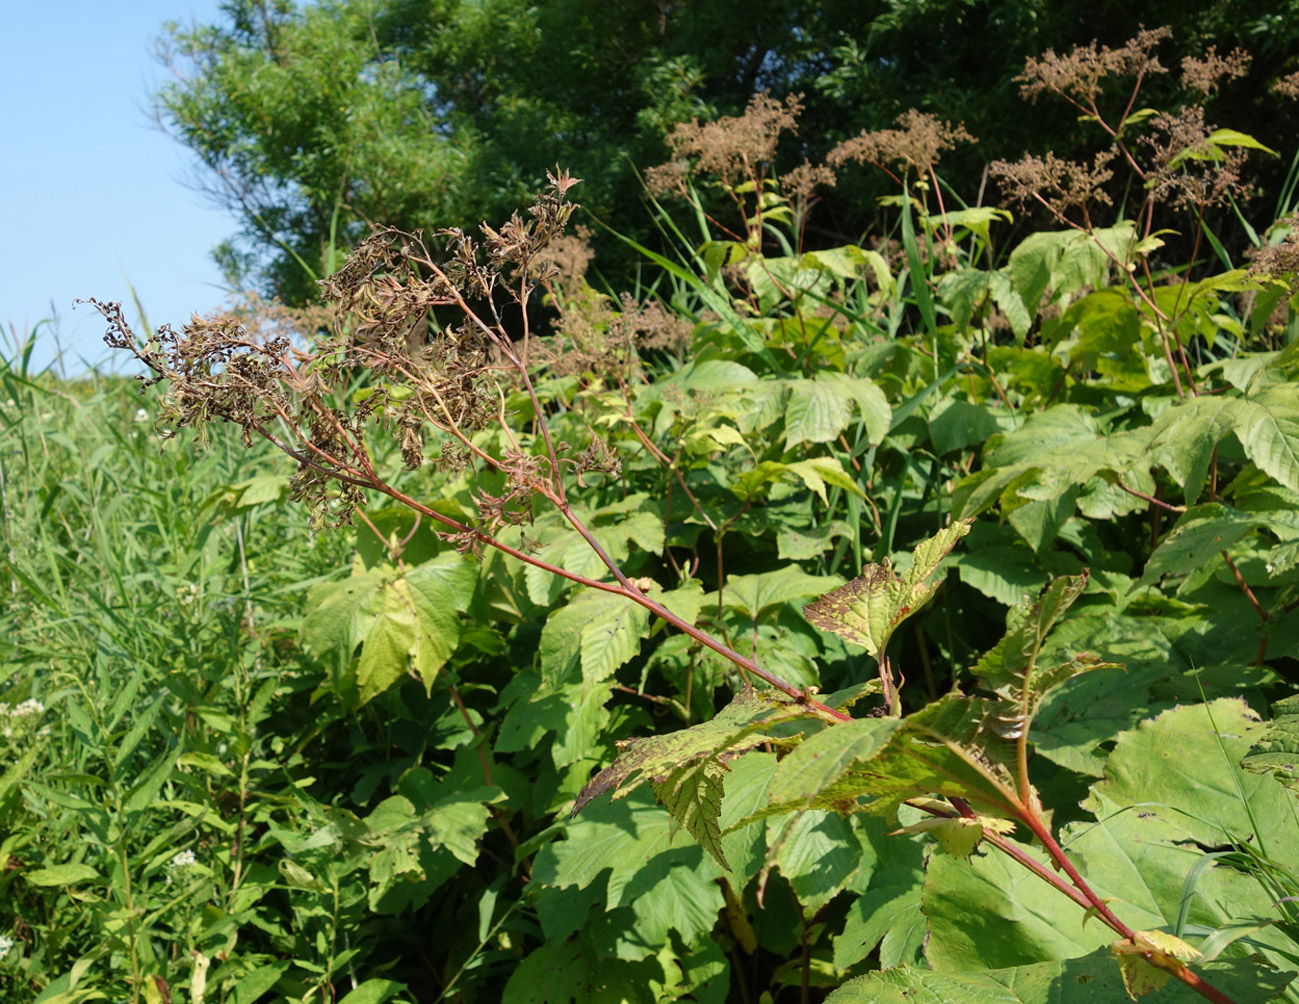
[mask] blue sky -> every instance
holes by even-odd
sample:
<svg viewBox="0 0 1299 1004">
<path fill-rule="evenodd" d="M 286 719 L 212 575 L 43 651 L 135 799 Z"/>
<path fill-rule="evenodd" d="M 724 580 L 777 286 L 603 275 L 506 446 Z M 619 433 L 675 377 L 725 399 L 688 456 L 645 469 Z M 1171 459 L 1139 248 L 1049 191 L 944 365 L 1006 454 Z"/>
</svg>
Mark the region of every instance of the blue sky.
<svg viewBox="0 0 1299 1004">
<path fill-rule="evenodd" d="M 104 326 L 90 306 L 72 307 L 75 298 L 89 296 L 131 303 L 127 279 L 139 295 L 152 324 L 185 322 L 192 310 L 207 311 L 225 302 L 220 275 L 209 255 L 211 247 L 237 230 L 236 220 L 212 206 L 184 182 L 197 176 L 189 152 L 154 126 L 149 112 L 150 94 L 167 73 L 152 57 L 164 21 L 211 21 L 219 15 L 217 0 L 119 0 L 115 2 L 53 2 L 47 4 L 0 2 L 0 93 L 7 95 L 0 118 L 6 140 L 0 164 L 4 240 L 0 240 L 0 322 L 8 339 L 11 323 L 20 334 L 57 311 L 58 324 L 40 328 L 35 358 L 39 365 L 54 359 L 56 330 L 68 374 L 84 371 L 84 363 L 111 362 L 101 340 Z M 8 340 L 0 341 L 0 353 L 11 356 Z"/>
</svg>

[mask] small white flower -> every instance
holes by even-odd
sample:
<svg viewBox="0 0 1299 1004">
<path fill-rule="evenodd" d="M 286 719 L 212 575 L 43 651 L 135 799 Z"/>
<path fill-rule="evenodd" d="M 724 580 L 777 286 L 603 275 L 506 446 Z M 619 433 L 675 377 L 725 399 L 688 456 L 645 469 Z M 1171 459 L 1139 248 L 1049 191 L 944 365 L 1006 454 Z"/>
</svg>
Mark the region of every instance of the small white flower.
<svg viewBox="0 0 1299 1004">
<path fill-rule="evenodd" d="M 49 725 L 44 725 L 37 732 L 37 736 L 41 738 L 45 738 L 49 737 L 51 733 L 51 729 Z"/>
<path fill-rule="evenodd" d="M 196 856 L 192 850 L 185 850 L 174 855 L 170 862 L 171 869 L 184 869 L 194 866 L 197 862 Z"/>
<path fill-rule="evenodd" d="M 0 936 L 0 960 L 3 960 L 10 952 L 14 946 L 14 940 L 7 936 Z"/>
<path fill-rule="evenodd" d="M 6 400 L 5 405 L 6 407 L 11 408 L 15 407 L 15 401 L 11 398 Z"/>
<path fill-rule="evenodd" d="M 12 738 L 13 732 L 12 727 L 7 726 L 0 732 L 0 736 L 6 739 Z"/>
<path fill-rule="evenodd" d="M 137 423 L 142 423 L 147 421 L 149 417 L 146 409 L 140 407 L 135 414 L 134 421 Z"/>
<path fill-rule="evenodd" d="M 35 699 L 27 699 L 16 706 L 12 712 L 13 717 L 25 717 L 31 715 L 39 715 L 43 713 L 45 709 L 43 703 Z"/>
<path fill-rule="evenodd" d="M 8 716 L 10 712 L 10 705 L 6 702 L 0 702 L 0 716 Z"/>
</svg>

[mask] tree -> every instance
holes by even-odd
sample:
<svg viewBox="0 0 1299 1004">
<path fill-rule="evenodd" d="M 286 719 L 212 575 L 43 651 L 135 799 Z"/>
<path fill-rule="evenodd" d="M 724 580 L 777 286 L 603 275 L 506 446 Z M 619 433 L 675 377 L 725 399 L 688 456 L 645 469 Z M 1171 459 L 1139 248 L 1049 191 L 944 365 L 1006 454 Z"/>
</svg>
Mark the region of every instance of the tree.
<svg viewBox="0 0 1299 1004">
<path fill-rule="evenodd" d="M 1294 131 L 1295 105 L 1277 106 L 1266 85 L 1291 67 L 1299 19 L 1257 0 L 1132 5 L 1113 2 L 1025 3 L 1020 0 L 705 0 L 687 5 L 645 0 L 614 4 L 591 0 L 330 0 L 306 6 L 286 0 L 229 0 L 221 24 L 169 28 L 161 56 L 176 76 L 156 95 L 160 120 L 200 158 L 204 187 L 240 220 L 240 235 L 217 251 L 233 284 L 256 278 L 266 290 L 300 303 L 372 222 L 412 229 L 501 218 L 536 188 L 548 168 L 560 163 L 584 181 L 580 198 L 586 210 L 620 230 L 651 239 L 638 172 L 666 158 L 665 138 L 678 122 L 739 112 L 756 91 L 805 95 L 801 133 L 781 152 L 791 166 L 865 129 L 883 128 L 912 106 L 965 127 L 981 141 L 944 161 L 944 178 L 970 200 L 980 191 L 985 163 L 1029 151 L 1072 154 L 1095 140 L 1067 107 L 1044 100 L 1032 115 L 1015 82 L 1027 56 L 1092 40 L 1119 45 L 1145 23 L 1188 25 L 1159 50 L 1169 74 L 1151 82 L 1143 93 L 1154 105 L 1176 88 L 1179 59 L 1215 43 L 1223 54 L 1240 44 L 1256 53 L 1250 73 L 1214 100 L 1229 104 L 1231 125 L 1264 139 Z M 821 240 L 855 238 L 872 220 L 873 197 L 893 188 L 864 169 L 846 177 L 818 215 Z M 606 238 L 600 262 L 617 272 L 616 242 Z M 1274 163 L 1260 181 L 1275 189 L 1285 167 Z"/>
</svg>

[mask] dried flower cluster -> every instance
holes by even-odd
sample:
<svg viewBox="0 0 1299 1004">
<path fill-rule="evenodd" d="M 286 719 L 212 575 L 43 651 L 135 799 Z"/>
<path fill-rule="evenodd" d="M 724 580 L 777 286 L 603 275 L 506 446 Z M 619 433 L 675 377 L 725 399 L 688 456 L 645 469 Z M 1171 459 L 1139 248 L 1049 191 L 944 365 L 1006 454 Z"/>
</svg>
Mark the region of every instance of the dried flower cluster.
<svg viewBox="0 0 1299 1004">
<path fill-rule="evenodd" d="M 850 162 L 867 163 L 881 167 L 892 164 L 898 164 L 919 174 L 927 174 L 938 162 L 941 154 L 961 142 L 974 143 L 978 141 L 960 124 L 955 126 L 912 108 L 897 118 L 898 128 L 865 132 L 836 146 L 827 157 L 828 164 L 836 166 Z"/>
<path fill-rule="evenodd" d="M 764 92 L 754 96 L 742 115 L 723 117 L 702 125 L 698 120 L 678 124 L 667 138 L 674 159 L 646 172 L 646 182 L 652 193 L 684 192 L 686 179 L 691 175 L 714 175 L 729 187 L 748 180 L 761 167 L 774 159 L 780 135 L 785 131 L 796 132 L 798 117 L 802 110 L 801 95 L 791 95 L 782 103 Z"/>
<path fill-rule="evenodd" d="M 549 457 L 534 455 L 513 439 L 496 457 L 473 442 L 473 432 L 502 418 L 507 389 L 522 386 L 529 390 L 526 304 L 536 287 L 560 275 L 556 255 L 542 260 L 542 250 L 561 235 L 575 207 L 565 199 L 575 180 L 558 172 L 526 218 L 517 213 L 498 230 L 484 225 L 479 239 L 454 229 L 441 232 L 448 253 L 435 257 L 419 234 L 378 228 L 321 287 L 330 311 L 295 316 L 280 309 L 195 318 L 179 332 L 167 326 L 140 345 L 117 305 L 92 301 L 109 323 L 108 345 L 133 352 L 153 373 L 144 383 L 169 383 L 159 419 L 174 428 L 192 427 L 199 432 L 213 418 L 239 425 L 246 442 L 257 436 L 270 440 L 300 463 L 291 485 L 296 497 L 310 503 L 315 527 L 347 522 L 369 488 L 393 494 L 368 446 L 367 426 L 380 425 L 398 438 L 406 468 L 418 468 L 431 444 L 440 463 L 454 468 L 478 463 L 505 474 L 505 488 L 480 495 L 484 524 L 488 529 L 529 517 L 531 494 L 550 489 L 558 472 L 557 450 L 547 442 Z M 512 339 L 496 304 L 501 297 L 525 304 L 522 342 Z M 459 542 L 477 541 L 483 530 L 456 524 L 452 530 Z M 364 393 L 341 395 L 358 374 L 365 374 Z M 439 307 L 457 316 L 455 323 L 436 325 Z"/>
<path fill-rule="evenodd" d="M 995 161 L 990 166 L 991 175 L 1000 180 L 1002 189 L 1008 199 L 1021 205 L 1035 202 L 1045 206 L 1058 218 L 1066 219 L 1071 209 L 1080 209 L 1084 224 L 1089 224 L 1091 204 L 1109 205 L 1111 201 L 1103 186 L 1114 175 L 1109 166 L 1114 158 L 1114 151 L 1104 151 L 1095 157 L 1090 165 L 1064 159 L 1050 152 L 1043 158 L 1029 155 L 1017 162 Z"/>
<path fill-rule="evenodd" d="M 1299 100 L 1299 71 L 1278 79 L 1272 86 L 1272 91 L 1282 97 Z"/>
<path fill-rule="evenodd" d="M 1189 90 L 1197 91 L 1204 97 L 1214 92 L 1223 80 L 1239 79 L 1247 74 L 1252 58 L 1245 50 L 1237 48 L 1225 56 L 1218 56 L 1216 46 L 1210 46 L 1202 58 L 1187 56 L 1182 59 L 1182 84 Z"/>
<path fill-rule="evenodd" d="M 1044 92 L 1057 94 L 1093 114 L 1105 79 L 1110 76 L 1137 78 L 1168 72 L 1153 53 L 1159 43 L 1173 35 L 1169 27 L 1143 30 L 1116 50 L 1093 42 L 1085 46 L 1078 46 L 1062 57 L 1049 48 L 1041 57 L 1029 57 L 1024 72 L 1014 79 L 1020 83 L 1023 96 L 1032 100 Z"/>
<path fill-rule="evenodd" d="M 1153 133 L 1142 138 L 1143 144 L 1150 152 L 1153 165 L 1146 180 L 1149 198 L 1157 202 L 1167 202 L 1175 208 L 1203 208 L 1228 202 L 1231 197 L 1248 194 L 1239 174 L 1246 159 L 1245 151 L 1240 149 L 1225 150 L 1209 142 L 1213 128 L 1205 124 L 1204 109 L 1199 104 L 1181 108 L 1177 113 L 1162 113 L 1149 120 Z"/>
<path fill-rule="evenodd" d="M 1277 232 L 1284 227 L 1285 235 L 1278 243 L 1266 245 L 1252 251 L 1248 256 L 1252 259 L 1249 269 L 1250 274 L 1277 277 L 1292 278 L 1299 275 L 1299 214 L 1294 214 L 1276 221 L 1272 229 Z"/>
</svg>

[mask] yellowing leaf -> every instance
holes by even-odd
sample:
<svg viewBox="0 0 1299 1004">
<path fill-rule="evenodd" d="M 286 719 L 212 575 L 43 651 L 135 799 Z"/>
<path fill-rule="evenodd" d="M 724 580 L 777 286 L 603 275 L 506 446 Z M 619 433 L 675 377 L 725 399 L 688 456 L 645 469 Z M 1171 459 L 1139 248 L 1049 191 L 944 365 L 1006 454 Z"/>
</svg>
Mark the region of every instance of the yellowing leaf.
<svg viewBox="0 0 1299 1004">
<path fill-rule="evenodd" d="M 970 531 L 970 521 L 959 521 L 942 530 L 915 549 L 910 567 L 900 577 L 894 572 L 889 561 L 866 566 L 862 575 L 805 607 L 804 614 L 813 625 L 862 646 L 874 657 L 880 658 L 892 633 L 901 622 L 924 606 L 937 590 L 939 583 L 929 580 L 958 540 Z"/>
</svg>

